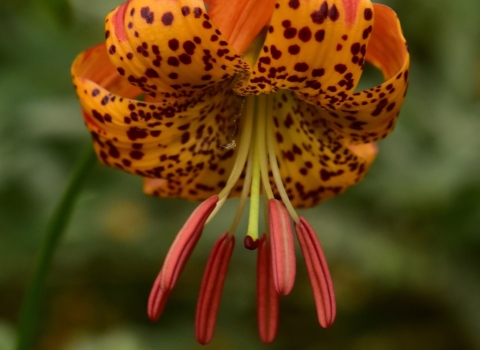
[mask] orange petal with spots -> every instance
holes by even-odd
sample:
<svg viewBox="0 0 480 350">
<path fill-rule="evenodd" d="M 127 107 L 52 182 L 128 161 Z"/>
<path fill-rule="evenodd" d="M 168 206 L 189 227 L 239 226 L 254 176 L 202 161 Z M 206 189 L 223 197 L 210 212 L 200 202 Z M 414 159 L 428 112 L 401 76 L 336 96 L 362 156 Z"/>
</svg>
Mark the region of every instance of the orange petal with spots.
<svg viewBox="0 0 480 350">
<path fill-rule="evenodd" d="M 242 109 L 242 99 L 234 94 L 229 88 L 228 81 L 205 90 L 193 98 L 181 101 L 152 102 L 135 100 L 131 98 L 142 93 L 140 89 L 131 85 L 117 73 L 115 67 L 109 62 L 107 52 L 104 45 L 99 45 L 78 56 L 72 67 L 73 80 L 83 109 L 85 122 L 93 137 L 95 149 L 101 161 L 105 164 L 141 176 L 165 180 L 163 186 L 156 182 L 151 186 L 146 186 L 147 193 L 163 196 L 171 196 L 199 200 L 205 199 L 221 190 L 224 186 L 234 162 L 235 150 L 224 147 L 235 138 L 234 134 L 239 128 L 237 119 Z"/>
<path fill-rule="evenodd" d="M 212 20 L 233 47 L 239 52 L 244 52 L 256 36 L 258 35 L 262 28 L 268 24 L 274 8 L 275 0 L 264 0 L 260 1 L 256 0 L 211 0 L 208 12 Z"/>
<path fill-rule="evenodd" d="M 381 70 L 385 79 L 384 83 L 376 87 L 356 93 L 348 98 L 344 105 L 335 111 L 323 113 L 324 118 L 328 121 L 329 125 L 347 138 L 349 143 L 359 144 L 377 141 L 387 136 L 393 129 L 401 107 L 404 101 L 408 85 L 409 65 L 410 61 L 406 43 L 402 33 L 399 21 L 394 11 L 385 6 L 374 4 L 374 17 L 375 21 L 366 55 L 366 59 Z"/>
<path fill-rule="evenodd" d="M 276 141 L 275 150 L 280 169 L 280 173 L 288 195 L 294 207 L 308 207 L 316 205 L 322 201 L 336 196 L 345 191 L 348 187 L 357 183 L 362 179 L 373 161 L 376 153 L 374 145 L 352 148 L 347 144 L 345 139 L 334 130 L 328 126 L 326 120 L 322 118 L 322 111 L 317 107 L 309 104 L 295 96 L 292 92 L 282 91 L 276 94 L 269 95 L 267 99 L 266 113 L 271 120 L 271 131 Z"/>
<path fill-rule="evenodd" d="M 275 6 L 265 42 L 248 85 L 239 89 L 239 93 L 255 93 L 276 91 L 280 89 L 291 89 L 303 98 L 313 103 L 319 103 L 330 108 L 342 104 L 347 97 L 351 95 L 359 80 L 362 70 L 370 32 L 367 30 L 373 25 L 372 14 L 372 5 L 369 0 L 313 0 L 309 1 L 291 0 L 279 0 Z"/>
<path fill-rule="evenodd" d="M 159 101 L 171 98 L 189 98 L 199 91 L 207 89 L 217 83 L 232 79 L 239 73 L 248 72 L 248 66 L 215 26 L 207 15 L 203 1 L 197 0 L 159 1 L 141 0 L 130 0 L 110 13 L 106 20 L 106 42 L 110 58 L 113 64 L 128 81 Z"/>
</svg>

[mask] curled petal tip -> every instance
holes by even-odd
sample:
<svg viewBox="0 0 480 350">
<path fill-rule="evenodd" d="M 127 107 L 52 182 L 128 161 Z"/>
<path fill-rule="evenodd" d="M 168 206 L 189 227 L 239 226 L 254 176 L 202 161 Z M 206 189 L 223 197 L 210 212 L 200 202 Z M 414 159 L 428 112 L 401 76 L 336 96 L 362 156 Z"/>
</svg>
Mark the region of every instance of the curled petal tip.
<svg viewBox="0 0 480 350">
<path fill-rule="evenodd" d="M 257 318 L 259 333 L 261 339 L 263 343 L 268 344 L 272 343 L 276 336 L 278 328 L 279 312 L 279 295 L 276 290 L 274 282 L 270 253 L 270 247 L 265 235 L 257 242 L 259 242 L 257 262 Z"/>
<path fill-rule="evenodd" d="M 198 342 L 204 345 L 208 344 L 211 340 L 213 336 L 217 315 L 224 283 L 229 263 L 233 250 L 235 242 L 234 237 L 225 232 L 215 244 L 208 261 L 207 266 L 202 281 L 196 312 L 195 331 Z"/>
<path fill-rule="evenodd" d="M 211 213 L 214 209 L 219 198 L 216 194 L 203 202 L 197 207 L 187 220 L 177 235 L 168 252 L 162 269 L 163 273 L 161 275 L 162 277 L 159 282 L 160 288 L 164 291 L 172 290 L 176 282 L 185 265 L 201 235 L 205 223 Z"/>
<path fill-rule="evenodd" d="M 306 264 L 317 310 L 317 314 L 320 325 L 324 328 L 330 327 L 334 322 L 336 314 L 336 302 L 331 278 L 327 263 L 318 239 L 313 229 L 303 217 L 299 217 L 300 221 L 296 226 L 296 232 Z"/>
<path fill-rule="evenodd" d="M 244 245 L 246 249 L 251 250 L 256 250 L 258 247 L 260 242 L 259 239 L 254 239 L 250 236 L 247 235 L 244 240 Z"/>
<path fill-rule="evenodd" d="M 269 221 L 271 239 L 271 243 L 273 274 L 275 284 L 277 291 L 280 295 L 288 295 L 293 288 L 296 272 L 295 253 L 294 242 L 290 217 L 287 210 L 281 202 L 275 199 L 270 199 L 268 203 Z"/>
</svg>

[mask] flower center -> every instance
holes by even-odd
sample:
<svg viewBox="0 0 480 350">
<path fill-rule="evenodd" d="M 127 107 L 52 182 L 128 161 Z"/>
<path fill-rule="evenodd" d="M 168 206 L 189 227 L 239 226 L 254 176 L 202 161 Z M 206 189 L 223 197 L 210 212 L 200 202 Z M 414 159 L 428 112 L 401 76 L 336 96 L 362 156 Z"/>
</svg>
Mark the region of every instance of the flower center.
<svg viewBox="0 0 480 350">
<path fill-rule="evenodd" d="M 274 198 L 271 179 L 288 212 L 297 224 L 299 219 L 289 199 L 281 178 L 275 151 L 275 147 L 273 119 L 267 117 L 271 108 L 270 104 L 272 99 L 267 95 L 254 96 L 250 95 L 245 97 L 245 105 L 240 122 L 240 139 L 237 145 L 237 156 L 232 170 L 226 185 L 218 195 L 219 200 L 215 209 L 210 216 L 209 220 L 217 213 L 244 172 L 244 183 L 237 210 L 230 229 L 228 232 L 233 235 L 237 228 L 248 200 L 250 198 L 249 216 L 247 234 L 244 241 L 246 249 L 254 249 L 258 246 L 259 234 L 259 222 L 261 203 L 262 198 L 264 202 L 265 213 L 269 212 L 267 206 L 269 200 Z"/>
</svg>

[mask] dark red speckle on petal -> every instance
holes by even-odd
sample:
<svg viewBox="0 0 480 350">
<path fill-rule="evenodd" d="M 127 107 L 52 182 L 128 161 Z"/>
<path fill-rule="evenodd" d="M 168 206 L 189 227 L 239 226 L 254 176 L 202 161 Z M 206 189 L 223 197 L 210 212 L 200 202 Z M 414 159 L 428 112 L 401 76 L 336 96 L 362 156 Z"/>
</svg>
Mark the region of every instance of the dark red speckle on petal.
<svg viewBox="0 0 480 350">
<path fill-rule="evenodd" d="M 152 24 L 154 20 L 154 12 L 150 11 L 150 8 L 148 7 L 142 7 L 140 13 L 141 13 L 141 17 L 145 20 L 147 24 Z"/>
<path fill-rule="evenodd" d="M 174 17 L 172 13 L 173 12 L 168 12 L 164 13 L 161 19 L 162 23 L 166 26 L 170 26 L 173 23 Z"/>
</svg>

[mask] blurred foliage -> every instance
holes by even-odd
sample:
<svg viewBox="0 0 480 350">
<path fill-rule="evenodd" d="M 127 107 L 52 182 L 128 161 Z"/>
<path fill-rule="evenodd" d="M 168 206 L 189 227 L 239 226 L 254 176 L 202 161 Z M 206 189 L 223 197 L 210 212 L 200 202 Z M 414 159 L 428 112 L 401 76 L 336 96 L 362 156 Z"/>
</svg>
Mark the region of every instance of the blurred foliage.
<svg viewBox="0 0 480 350">
<path fill-rule="evenodd" d="M 303 212 L 318 232 L 330 264 L 337 294 L 338 316 L 335 325 L 327 331 L 319 328 L 305 268 L 300 262 L 297 283 L 291 296 L 282 299 L 281 323 L 278 338 L 269 349 L 429 350 L 480 349 L 480 136 L 480 20 L 480 3 L 467 0 L 384 0 L 399 14 L 412 57 L 410 91 L 394 134 L 380 144 L 380 154 L 365 181 L 337 199 Z M 146 300 L 153 281 L 174 235 L 196 204 L 180 200 L 167 200 L 143 196 L 139 178 L 97 165 L 91 175 L 52 268 L 42 308 L 42 322 L 36 349 L 55 350 L 192 349 L 201 348 L 195 342 L 193 326 L 196 297 L 203 268 L 214 239 L 230 225 L 218 217 L 208 226 L 159 323 L 151 324 L 146 317 Z M 77 53 L 103 39 L 103 16 L 121 1 L 72 0 L 70 21 L 65 1 L 1 0 L 0 23 L 0 173 L 0 350 L 12 348 L 18 311 L 44 231 L 44 227 L 69 178 L 74 163 L 89 140 L 70 81 L 69 67 Z M 235 250 L 225 288 L 215 337 L 208 349 L 264 349 L 256 333 L 255 298 L 255 254 L 239 247 Z M 227 204 L 223 217 L 233 217 L 234 201 Z M 373 73 L 362 82 L 362 86 L 375 84 Z"/>
</svg>

